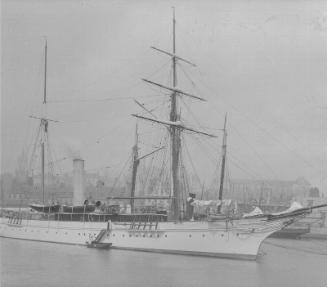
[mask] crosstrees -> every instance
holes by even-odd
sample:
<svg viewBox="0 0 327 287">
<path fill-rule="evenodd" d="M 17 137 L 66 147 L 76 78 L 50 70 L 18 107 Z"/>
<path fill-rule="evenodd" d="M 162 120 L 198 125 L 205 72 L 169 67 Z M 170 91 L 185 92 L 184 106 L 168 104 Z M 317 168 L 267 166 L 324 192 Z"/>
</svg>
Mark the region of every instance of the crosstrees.
<svg viewBox="0 0 327 287">
<path fill-rule="evenodd" d="M 176 88 L 176 85 L 172 87 L 169 87 L 146 79 L 141 79 L 144 81 L 150 84 L 155 85 L 162 88 L 166 89 L 176 94 L 180 94 L 196 99 L 203 101 L 207 101 L 205 99 L 191 94 L 183 91 L 179 89 Z"/>
<path fill-rule="evenodd" d="M 195 133 L 200 134 L 211 137 L 217 137 L 216 135 L 196 130 L 192 128 L 187 127 L 184 125 L 179 121 L 167 121 L 155 119 L 153 119 L 146 117 L 134 114 L 131 115 L 133 116 L 142 119 L 165 125 L 167 125 L 171 127 L 173 126 L 177 128 L 190 131 Z"/>
<path fill-rule="evenodd" d="M 170 56 L 175 58 L 176 59 L 187 63 L 194 67 L 195 67 L 197 66 L 193 63 L 185 59 L 174 54 L 163 50 L 152 46 L 150 47 L 155 50 Z"/>
</svg>

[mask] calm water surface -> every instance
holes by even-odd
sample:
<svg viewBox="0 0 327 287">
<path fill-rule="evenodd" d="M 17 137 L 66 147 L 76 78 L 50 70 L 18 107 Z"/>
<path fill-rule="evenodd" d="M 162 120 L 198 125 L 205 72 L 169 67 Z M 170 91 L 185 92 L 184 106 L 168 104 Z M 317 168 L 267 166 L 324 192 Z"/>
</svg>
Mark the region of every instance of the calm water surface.
<svg viewBox="0 0 327 287">
<path fill-rule="evenodd" d="M 115 250 L 97 250 L 84 247 L 16 240 L 0 238 L 1 266 L 1 287 L 18 286 L 110 286 L 202 286 L 238 286 L 275 286 L 327 286 L 327 241 L 316 241 L 269 239 L 262 245 L 259 259 L 254 262 L 201 257 L 186 256 Z"/>
</svg>

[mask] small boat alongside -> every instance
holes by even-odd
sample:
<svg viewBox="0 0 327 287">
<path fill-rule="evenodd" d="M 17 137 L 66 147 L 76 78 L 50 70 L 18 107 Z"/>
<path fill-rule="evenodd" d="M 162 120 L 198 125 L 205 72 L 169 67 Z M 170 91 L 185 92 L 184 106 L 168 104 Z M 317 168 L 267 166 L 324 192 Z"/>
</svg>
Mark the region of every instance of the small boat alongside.
<svg viewBox="0 0 327 287">
<path fill-rule="evenodd" d="M 87 248 L 105 249 L 110 249 L 112 245 L 112 243 L 108 243 L 94 242 L 90 242 L 92 243 L 87 243 Z"/>
<path fill-rule="evenodd" d="M 90 242 L 86 242 L 87 248 L 107 249 L 109 249 L 112 245 L 111 241 L 106 243 L 101 241 L 104 237 L 106 235 L 107 231 L 106 229 L 102 229 L 96 237 L 95 239 Z"/>
</svg>

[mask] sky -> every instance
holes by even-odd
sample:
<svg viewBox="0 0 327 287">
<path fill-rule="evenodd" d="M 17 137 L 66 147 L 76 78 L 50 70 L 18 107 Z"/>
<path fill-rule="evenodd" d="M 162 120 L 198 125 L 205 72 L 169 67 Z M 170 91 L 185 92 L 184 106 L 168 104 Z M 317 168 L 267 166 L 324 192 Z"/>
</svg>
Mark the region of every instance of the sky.
<svg viewBox="0 0 327 287">
<path fill-rule="evenodd" d="M 1 96 L 1 172 L 16 170 L 18 157 L 25 151 L 29 154 L 40 122 L 29 117 L 45 115 L 60 122 L 50 123 L 49 134 L 54 157 L 61 164 L 61 171 L 68 171 L 72 169 L 71 160 L 61 161 L 64 157 L 80 156 L 85 159 L 87 169 L 96 171 L 105 168 L 119 169 L 127 159 L 134 141 L 135 120 L 131 113 L 146 114 L 132 99 L 136 99 L 163 119 L 168 119 L 169 94 L 143 83 L 141 78 L 147 78 L 167 85 L 171 84 L 171 65 L 168 57 L 151 49 L 151 45 L 171 52 L 172 46 L 172 5 L 176 12 L 176 42 L 177 54 L 195 63 L 196 68 L 181 62 L 178 66 L 178 87 L 206 99 L 205 103 L 183 97 L 180 108 L 184 122 L 193 127 L 217 134 L 218 138 L 214 140 L 186 134 L 185 138 L 189 141 L 189 152 L 194 159 L 195 169 L 200 176 L 209 177 L 215 169 L 215 162 L 219 157 L 224 114 L 228 113 L 228 168 L 232 178 L 272 179 L 293 180 L 302 176 L 322 190 L 327 189 L 327 85 L 327 1 L 260 0 L 148 1 L 35 1 L 2 0 L 1 14 L 2 87 Z M 158 145 L 165 128 L 139 121 L 141 144 L 140 153 L 146 153 Z M 48 102 L 45 108 L 42 104 L 45 36 L 48 43 L 47 96 Z"/>
</svg>

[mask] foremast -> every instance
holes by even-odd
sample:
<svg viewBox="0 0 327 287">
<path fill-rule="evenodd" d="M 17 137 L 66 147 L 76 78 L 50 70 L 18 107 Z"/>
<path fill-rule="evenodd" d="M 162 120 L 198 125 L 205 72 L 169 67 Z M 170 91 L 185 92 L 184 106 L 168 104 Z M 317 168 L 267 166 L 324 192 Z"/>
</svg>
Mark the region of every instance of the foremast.
<svg viewBox="0 0 327 287">
<path fill-rule="evenodd" d="M 45 202 L 45 140 L 47 136 L 48 128 L 48 120 L 43 116 L 41 119 L 41 128 L 43 132 L 42 131 L 41 142 L 41 175 L 42 179 L 41 180 L 42 198 L 43 206 Z M 45 40 L 44 55 L 44 92 L 43 99 L 44 111 L 46 110 L 47 94 L 47 39 Z"/>
<path fill-rule="evenodd" d="M 46 108 L 47 102 L 47 48 L 48 50 L 47 43 L 47 39 L 45 39 L 44 52 L 44 77 L 43 100 L 43 112 L 41 117 L 31 115 L 30 117 L 36 119 L 40 120 L 40 124 L 38 134 L 36 140 L 36 144 L 40 139 L 41 151 L 41 186 L 42 198 L 43 206 L 45 203 L 45 152 L 46 144 L 49 145 L 48 131 L 48 127 L 49 121 L 54 122 L 58 122 L 58 121 L 47 118 L 47 112 Z M 33 150 L 32 158 L 31 163 L 32 165 L 33 157 L 34 152 L 35 154 L 36 145 L 35 143 Z"/>
</svg>

